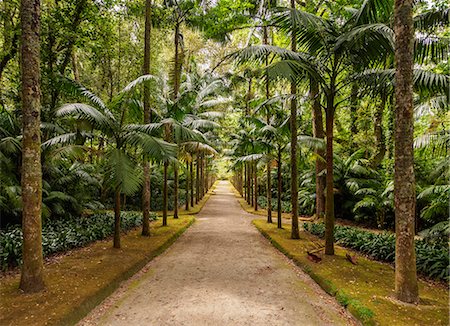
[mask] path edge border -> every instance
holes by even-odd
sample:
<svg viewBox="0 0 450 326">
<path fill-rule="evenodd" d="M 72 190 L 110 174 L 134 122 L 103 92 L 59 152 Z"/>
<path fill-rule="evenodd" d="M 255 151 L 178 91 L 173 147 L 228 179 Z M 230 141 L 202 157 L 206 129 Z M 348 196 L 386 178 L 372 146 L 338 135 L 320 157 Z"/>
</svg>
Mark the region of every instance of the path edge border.
<svg viewBox="0 0 450 326">
<path fill-rule="evenodd" d="M 366 307 L 358 300 L 353 298 L 344 291 L 337 288 L 332 282 L 313 272 L 309 267 L 298 260 L 278 242 L 274 239 L 264 230 L 259 227 L 255 223 L 256 219 L 251 222 L 255 227 L 274 247 L 288 258 L 304 272 L 310 276 L 324 291 L 336 299 L 339 304 L 345 308 L 364 326 L 374 326 L 379 324 L 374 320 L 375 315 L 372 310 Z M 368 318 L 368 314 L 372 314 L 372 316 Z"/>
<path fill-rule="evenodd" d="M 121 274 L 106 286 L 101 288 L 93 295 L 87 298 L 78 306 L 73 309 L 57 321 L 57 325 L 75 325 L 85 317 L 96 307 L 116 290 L 119 288 L 122 282 L 127 280 L 139 271 L 152 260 L 163 253 L 197 220 L 193 215 L 191 220 L 184 226 L 158 247 L 147 256 L 140 261 L 133 265 L 125 272 Z"/>
</svg>

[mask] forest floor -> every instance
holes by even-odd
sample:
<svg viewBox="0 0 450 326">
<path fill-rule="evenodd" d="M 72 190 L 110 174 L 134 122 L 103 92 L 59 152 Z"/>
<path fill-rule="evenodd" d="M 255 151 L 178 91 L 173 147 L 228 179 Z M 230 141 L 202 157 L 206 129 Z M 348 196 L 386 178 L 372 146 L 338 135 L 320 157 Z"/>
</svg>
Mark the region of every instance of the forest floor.
<svg viewBox="0 0 450 326">
<path fill-rule="evenodd" d="M 142 271 L 88 315 L 79 325 L 355 325 L 357 321 L 330 296 L 323 291 L 314 281 L 274 248 L 258 232 L 251 224 L 251 215 L 243 211 L 231 190 L 230 183 L 221 181 L 217 186 L 216 190 L 197 217 L 197 222 L 168 250 L 145 266 Z"/>
</svg>

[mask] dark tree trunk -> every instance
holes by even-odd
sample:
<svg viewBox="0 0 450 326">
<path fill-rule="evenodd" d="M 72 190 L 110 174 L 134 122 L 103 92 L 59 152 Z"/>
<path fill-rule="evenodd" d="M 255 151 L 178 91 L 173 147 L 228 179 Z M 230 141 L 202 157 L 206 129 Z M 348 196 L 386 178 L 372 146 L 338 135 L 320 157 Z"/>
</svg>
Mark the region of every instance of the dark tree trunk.
<svg viewBox="0 0 450 326">
<path fill-rule="evenodd" d="M 292 214 L 291 223 L 292 221 L 291 238 L 294 239 L 299 239 L 298 212 L 298 182 L 297 159 L 297 101 L 295 98 L 291 100 L 290 116 L 291 146 L 291 196 Z M 291 40 L 291 47 L 292 51 L 297 52 L 297 44 L 295 27 L 293 27 L 292 35 Z M 297 92 L 297 88 L 295 82 L 291 82 L 291 94 L 296 96 Z M 291 8 L 295 10 L 295 0 L 291 0 Z"/>
<path fill-rule="evenodd" d="M 21 45 L 22 100 L 22 173 L 21 177 L 22 193 L 22 219 L 23 241 L 22 253 L 23 261 L 20 285 L 20 289 L 27 293 L 38 292 L 45 288 L 43 276 L 42 224 L 41 218 L 42 202 L 42 179 L 41 156 L 40 115 L 40 97 L 41 93 L 40 86 L 40 0 L 22 0 L 21 7 L 21 22 L 22 26 Z"/>
<path fill-rule="evenodd" d="M 150 176 L 150 165 L 144 155 L 143 170 L 144 174 L 142 212 L 143 210 L 143 219 L 142 236 L 149 236 L 150 234 L 149 216 L 151 203 Z M 143 74 L 150 74 L 151 60 L 151 32 L 152 24 L 151 20 L 152 8 L 152 0 L 146 0 L 145 11 L 145 29 L 144 52 L 144 57 Z M 150 89 L 147 83 L 144 87 L 144 124 L 151 124 L 150 92 Z"/>
<path fill-rule="evenodd" d="M 190 163 L 190 190 L 191 194 L 190 199 L 191 207 L 194 207 L 194 184 L 193 167 L 193 157 Z"/>
<path fill-rule="evenodd" d="M 258 190 L 257 173 L 257 163 L 255 160 L 254 165 L 254 208 L 256 212 L 258 209 L 258 201 L 257 203 L 258 195 Z"/>
<path fill-rule="evenodd" d="M 324 193 L 326 181 L 325 179 L 325 175 L 320 175 L 322 171 L 326 169 L 326 164 L 324 160 L 325 155 L 325 151 L 322 149 L 316 149 L 315 152 L 316 156 L 315 167 L 316 193 L 316 218 L 324 217 L 323 216 L 325 212 L 325 197 Z M 323 122 L 322 111 L 320 103 L 319 94 L 319 86 L 317 82 L 312 79 L 310 81 L 310 94 L 313 106 L 312 108 L 313 120 L 313 133 L 315 138 L 323 139 L 324 137 Z"/>
<path fill-rule="evenodd" d="M 196 170 L 196 204 L 199 202 L 200 198 L 200 162 L 200 155 L 197 155 Z"/>
<path fill-rule="evenodd" d="M 114 215 L 115 219 L 114 224 L 114 230 L 113 247 L 118 249 L 121 248 L 121 238 L 120 240 L 121 225 L 120 227 L 121 219 L 120 215 L 121 209 L 121 203 L 120 190 L 116 188 L 115 192 L 115 196 Z"/>
<path fill-rule="evenodd" d="M 278 150 L 278 154 L 277 161 L 278 159 L 277 176 L 277 223 L 277 227 L 281 229 L 282 227 L 282 209 L 281 202 L 282 182 L 282 163 L 281 158 L 282 152 L 280 147 Z"/>
<path fill-rule="evenodd" d="M 163 218 L 162 225 L 165 226 L 167 225 L 168 203 L 168 183 L 167 185 L 168 177 L 168 167 L 169 163 L 168 162 L 164 162 L 163 173 Z"/>
<path fill-rule="evenodd" d="M 415 303 L 419 300 L 414 239 L 415 211 L 416 198 L 415 189 L 414 162 L 413 142 L 414 132 L 413 105 L 413 43 L 414 39 L 413 18 L 413 0 L 395 0 L 394 28 L 395 38 L 395 64 L 396 68 L 395 81 L 396 124 L 395 133 L 395 162 L 394 193 L 396 224 L 395 292 L 399 300 L 410 303 Z"/>
<path fill-rule="evenodd" d="M 173 165 L 174 171 L 174 219 L 178 219 L 178 207 L 179 203 L 178 198 L 179 178 L 179 174 L 178 163 L 174 163 Z"/>
<path fill-rule="evenodd" d="M 190 187 L 189 182 L 190 178 L 189 173 L 189 163 L 187 160 L 186 165 L 186 175 L 185 194 L 186 192 L 185 201 L 185 210 L 188 211 L 189 209 L 190 198 L 189 191 Z"/>
<path fill-rule="evenodd" d="M 326 208 L 325 231 L 325 254 L 330 255 L 334 255 L 334 226 L 335 222 L 334 207 L 334 196 L 333 173 L 333 136 L 334 114 L 334 96 L 327 94 L 326 126 L 326 167 L 327 171 L 326 178 Z"/>
<path fill-rule="evenodd" d="M 249 186 L 250 192 L 250 203 L 253 208 L 254 204 L 254 179 L 253 175 L 254 171 L 253 163 L 251 161 L 249 164 L 249 171 L 250 169 L 249 178 L 249 182 L 250 188 Z"/>
</svg>

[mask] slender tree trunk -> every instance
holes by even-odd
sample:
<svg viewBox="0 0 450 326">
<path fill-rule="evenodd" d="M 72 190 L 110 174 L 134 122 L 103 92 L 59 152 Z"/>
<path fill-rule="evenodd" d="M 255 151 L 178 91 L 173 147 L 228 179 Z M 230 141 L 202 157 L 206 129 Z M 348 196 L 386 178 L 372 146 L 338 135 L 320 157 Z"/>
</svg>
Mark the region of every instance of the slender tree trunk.
<svg viewBox="0 0 450 326">
<path fill-rule="evenodd" d="M 258 191 L 257 174 L 257 163 L 255 160 L 254 165 L 254 208 L 256 212 L 258 209 L 258 200 L 257 202 L 258 196 Z"/>
<path fill-rule="evenodd" d="M 174 163 L 173 165 L 174 171 L 174 219 L 178 219 L 178 207 L 179 203 L 178 196 L 179 190 L 178 192 L 179 184 L 179 174 L 178 163 Z"/>
<path fill-rule="evenodd" d="M 193 157 L 190 163 L 190 188 L 191 194 L 190 199 L 191 207 L 194 207 L 194 184 L 193 167 Z"/>
<path fill-rule="evenodd" d="M 282 209 L 281 202 L 282 182 L 282 162 L 281 160 L 282 152 L 280 147 L 278 150 L 278 154 L 277 161 L 278 159 L 277 176 L 277 227 L 281 229 L 282 227 Z"/>
<path fill-rule="evenodd" d="M 320 175 L 322 171 L 326 169 L 326 164 L 324 160 L 325 153 L 323 149 L 315 149 L 316 159 L 315 164 L 316 196 L 316 217 L 319 218 L 323 216 L 325 212 L 325 198 L 324 193 L 326 180 L 325 179 L 325 175 Z M 323 139 L 324 137 L 322 110 L 320 105 L 319 94 L 319 87 L 318 83 L 314 80 L 310 78 L 310 95 L 313 106 L 312 108 L 313 120 L 313 133 L 315 138 Z"/>
<path fill-rule="evenodd" d="M 120 225 L 121 221 L 120 211 L 121 213 L 121 203 L 120 190 L 116 188 L 115 193 L 115 197 L 114 214 L 115 218 L 114 225 L 114 230 L 113 247 L 118 249 L 121 248 L 121 241 L 120 237 L 121 227 Z"/>
<path fill-rule="evenodd" d="M 254 204 L 254 184 L 253 180 L 255 179 L 253 177 L 254 169 L 253 165 L 250 161 L 249 166 L 249 171 L 250 169 L 249 178 L 249 182 L 250 188 L 249 186 L 250 192 L 250 203 L 253 208 Z"/>
<path fill-rule="evenodd" d="M 203 199 L 204 195 L 204 181 L 203 183 L 204 177 L 204 158 L 203 153 L 200 157 L 200 199 Z"/>
<path fill-rule="evenodd" d="M 75 47 L 74 49 L 73 47 L 71 55 L 72 63 L 73 76 L 75 81 L 78 82 L 80 82 L 80 78 L 78 66 L 78 60 Z"/>
<path fill-rule="evenodd" d="M 27 293 L 38 292 L 45 288 L 43 277 L 42 225 L 41 217 L 42 203 L 42 180 L 41 157 L 40 112 L 40 0 L 22 0 L 21 7 L 21 22 L 22 26 L 21 45 L 22 100 L 22 174 L 21 178 L 23 207 L 22 214 L 23 245 L 22 250 L 23 263 L 20 284 L 20 289 Z"/>
<path fill-rule="evenodd" d="M 271 177 L 271 162 L 267 162 L 267 195 L 266 193 L 267 200 L 267 222 L 272 224 L 272 200 Z M 270 99 L 270 87 L 268 71 L 266 69 L 265 91 L 266 99 Z M 268 27 L 264 25 L 263 30 L 263 43 L 267 45 L 268 43 Z M 267 124 L 271 123 L 270 122 L 270 113 L 268 108 L 267 110 L 267 116 L 266 114 Z M 268 56 L 265 57 L 265 63 L 266 67 L 269 65 Z M 270 155 L 270 150 L 268 154 Z"/>
<path fill-rule="evenodd" d="M 168 183 L 167 185 L 168 177 L 168 167 L 169 163 L 168 162 L 164 162 L 163 173 L 163 218 L 162 225 L 165 226 L 167 225 L 168 203 Z"/>
<path fill-rule="evenodd" d="M 394 30 L 395 36 L 395 64 L 396 68 L 395 83 L 396 122 L 395 135 L 395 162 L 394 193 L 396 224 L 395 292 L 398 299 L 405 302 L 412 303 L 418 302 L 419 298 L 416 270 L 416 262 L 414 236 L 415 206 L 416 202 L 415 185 L 413 140 L 414 134 L 413 103 L 413 42 L 414 38 L 413 19 L 413 0 L 395 0 Z"/>
<path fill-rule="evenodd" d="M 334 207 L 334 195 L 333 172 L 333 136 L 334 114 L 334 97 L 328 94 L 327 99 L 326 122 L 326 166 L 327 170 L 326 179 L 326 208 L 325 231 L 325 255 L 334 255 L 334 226 L 335 222 Z"/>
<path fill-rule="evenodd" d="M 384 92 L 381 96 L 381 101 L 380 105 L 376 107 L 374 118 L 374 128 L 375 142 L 376 152 L 373 159 L 373 166 L 378 167 L 383 160 L 386 153 L 386 146 L 384 138 L 383 129 L 382 123 L 384 110 L 386 104 L 387 96 Z"/>
<path fill-rule="evenodd" d="M 357 133 L 358 132 L 356 123 L 357 119 L 358 96 L 358 86 L 356 82 L 352 83 L 350 98 L 350 117 L 351 121 L 350 122 L 351 141 L 353 144 L 354 140 L 354 137 Z"/>
<path fill-rule="evenodd" d="M 295 98 L 291 100 L 290 117 L 291 141 L 291 194 L 292 214 L 291 223 L 292 221 L 291 238 L 294 239 L 299 239 L 298 212 L 298 182 L 297 159 L 297 101 Z M 294 25 L 293 28 L 291 42 L 291 50 L 295 52 L 297 51 L 296 29 Z M 291 94 L 296 96 L 297 92 L 297 88 L 295 82 L 291 82 Z M 291 0 L 291 8 L 295 10 L 295 0 Z"/>
<path fill-rule="evenodd" d="M 185 199 L 185 210 L 188 211 L 189 209 L 190 198 L 189 193 L 190 186 L 189 185 L 189 163 L 187 160 L 186 165 L 186 173 L 185 190 L 185 194 L 186 192 Z"/>
<path fill-rule="evenodd" d="M 196 204 L 199 202 L 200 198 L 200 162 L 200 155 L 197 155 L 196 170 Z"/>
<path fill-rule="evenodd" d="M 142 236 L 150 236 L 150 230 L 149 217 L 151 203 L 150 174 L 150 165 L 145 156 L 143 157 L 143 169 L 144 175 L 142 208 L 143 214 L 143 219 Z M 152 0 L 146 0 L 145 11 L 145 29 L 144 52 L 144 56 L 143 75 L 150 74 L 151 60 L 151 32 L 152 24 L 151 20 L 152 8 Z M 148 124 L 151 123 L 150 92 L 150 87 L 146 84 L 144 87 L 144 124 Z"/>
</svg>

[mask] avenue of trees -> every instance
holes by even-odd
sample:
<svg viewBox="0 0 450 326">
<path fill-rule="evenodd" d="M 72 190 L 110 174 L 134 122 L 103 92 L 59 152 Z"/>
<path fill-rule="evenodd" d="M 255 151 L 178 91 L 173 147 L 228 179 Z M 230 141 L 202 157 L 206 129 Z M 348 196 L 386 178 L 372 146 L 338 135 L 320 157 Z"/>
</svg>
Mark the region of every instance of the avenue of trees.
<svg viewBox="0 0 450 326">
<path fill-rule="evenodd" d="M 0 60 L 0 209 L 2 230 L 21 223 L 23 242 L 20 289 L 29 293 L 45 289 L 43 270 L 42 223 L 81 215 L 88 211 L 114 210 L 114 248 L 120 248 L 121 210 L 142 210 L 142 236 L 151 236 L 149 221 L 151 211 L 162 211 L 162 225 L 167 225 L 170 210 L 177 219 L 181 205 L 188 210 L 202 199 L 218 172 L 216 156 L 228 158 L 234 186 L 255 209 L 267 208 L 267 223 L 273 223 L 272 210 L 276 212 L 277 227 L 282 228 L 282 213 L 291 213 L 291 239 L 300 238 L 299 215 L 317 217 L 325 222 L 325 254 L 334 255 L 335 218 L 369 227 L 395 231 L 395 290 L 398 300 L 413 303 L 419 302 L 414 237 L 423 232 L 448 241 L 448 222 L 450 126 L 449 95 L 449 6 L 444 0 L 435 2 L 404 0 L 274 1 L 220 0 L 214 3 L 185 0 L 78 1 L 16 0 L 2 2 L 2 34 Z"/>
</svg>

